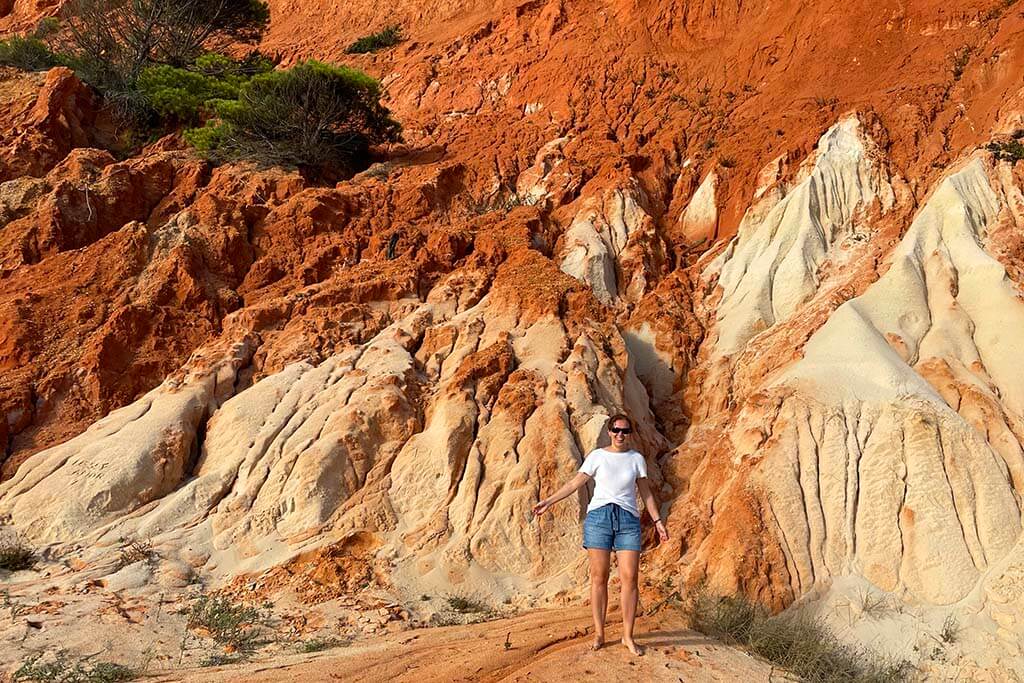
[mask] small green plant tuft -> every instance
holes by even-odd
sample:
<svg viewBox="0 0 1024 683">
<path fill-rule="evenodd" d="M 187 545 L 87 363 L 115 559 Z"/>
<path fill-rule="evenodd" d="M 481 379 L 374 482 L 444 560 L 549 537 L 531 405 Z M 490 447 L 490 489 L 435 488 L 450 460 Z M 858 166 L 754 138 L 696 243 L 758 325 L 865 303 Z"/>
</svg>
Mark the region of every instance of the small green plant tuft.
<svg viewBox="0 0 1024 683">
<path fill-rule="evenodd" d="M 298 648 L 301 653 L 312 653 L 349 645 L 349 641 L 330 637 L 324 637 L 320 638 L 315 638 L 301 643 Z"/>
<path fill-rule="evenodd" d="M 1014 135 L 1010 140 L 1000 141 L 994 141 L 987 144 L 986 149 L 999 161 L 1008 161 L 1012 163 L 1019 161 L 1024 160 L 1024 144 Z"/>
<path fill-rule="evenodd" d="M 988 22 L 998 19 L 1005 11 L 1007 9 L 1013 5 L 1018 0 L 1001 0 L 997 5 L 989 9 L 982 17 L 983 21 Z"/>
<path fill-rule="evenodd" d="M 954 82 L 960 80 L 968 64 L 971 56 L 972 50 L 971 46 L 963 46 L 953 53 L 951 60 L 951 69 Z"/>
<path fill-rule="evenodd" d="M 128 666 L 110 662 L 90 663 L 84 659 L 73 661 L 66 651 L 60 651 L 47 661 L 42 661 L 42 653 L 32 654 L 12 675 L 12 681 L 33 681 L 43 683 L 117 683 L 123 681 L 130 681 L 138 678 L 141 672 Z"/>
<path fill-rule="evenodd" d="M 397 44 L 403 40 L 402 30 L 399 25 L 391 25 L 376 33 L 366 36 L 360 38 L 351 44 L 345 51 L 350 54 L 371 53 Z"/>
<path fill-rule="evenodd" d="M 724 156 L 719 159 L 718 164 L 722 167 L 727 169 L 732 168 L 736 166 L 736 162 L 734 158 L 728 156 Z"/>
<path fill-rule="evenodd" d="M 88 673 L 88 680 L 98 683 L 112 683 L 120 681 L 129 681 L 135 679 L 140 674 L 136 670 L 130 667 L 116 663 L 108 662 L 99 662 L 91 666 Z"/>
<path fill-rule="evenodd" d="M 22 537 L 15 534 L 7 534 L 0 538 L 0 569 L 11 571 L 29 569 L 33 566 L 35 559 L 35 552 Z"/>
<path fill-rule="evenodd" d="M 740 596 L 718 597 L 701 590 L 692 597 L 687 609 L 692 627 L 708 635 L 749 648 L 754 653 L 812 683 L 838 682 L 861 683 L 876 683 L 907 680 L 909 664 L 903 661 L 891 661 L 869 652 L 840 643 L 820 619 L 801 613 L 794 613 L 771 616 L 765 608 Z"/>
<path fill-rule="evenodd" d="M 212 639 L 219 643 L 232 646 L 240 650 L 250 649 L 256 645 L 266 616 L 255 607 L 236 604 L 228 597 L 203 595 L 196 599 L 189 608 L 187 625 L 189 629 L 204 628 Z"/>
<path fill-rule="evenodd" d="M 237 654 L 230 654 L 214 653 L 200 661 L 199 666 L 203 668 L 226 665 L 234 664 L 244 661 L 244 656 Z"/>
</svg>

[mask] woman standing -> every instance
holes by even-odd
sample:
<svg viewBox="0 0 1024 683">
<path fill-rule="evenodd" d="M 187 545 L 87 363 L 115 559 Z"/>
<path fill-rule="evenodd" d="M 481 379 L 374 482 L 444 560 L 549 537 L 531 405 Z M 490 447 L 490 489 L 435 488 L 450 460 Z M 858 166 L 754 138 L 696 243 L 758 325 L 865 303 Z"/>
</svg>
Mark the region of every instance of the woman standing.
<svg viewBox="0 0 1024 683">
<path fill-rule="evenodd" d="M 533 509 L 535 515 L 542 515 L 555 503 L 567 497 L 591 480 L 595 481 L 594 495 L 588 506 L 583 528 L 583 547 L 588 550 L 590 571 L 592 611 L 595 629 L 593 649 L 603 646 L 611 550 L 617 553 L 620 583 L 623 630 L 622 643 L 635 655 L 642 655 L 642 649 L 633 641 L 633 629 L 638 598 L 638 573 L 641 545 L 640 515 L 636 495 L 637 487 L 663 543 L 668 540 L 668 534 L 649 486 L 644 456 L 628 447 L 633 423 L 626 415 L 616 414 L 609 419 L 607 431 L 611 442 L 607 448 L 596 448 L 585 459 L 577 475 L 552 495 L 536 504 Z"/>
</svg>

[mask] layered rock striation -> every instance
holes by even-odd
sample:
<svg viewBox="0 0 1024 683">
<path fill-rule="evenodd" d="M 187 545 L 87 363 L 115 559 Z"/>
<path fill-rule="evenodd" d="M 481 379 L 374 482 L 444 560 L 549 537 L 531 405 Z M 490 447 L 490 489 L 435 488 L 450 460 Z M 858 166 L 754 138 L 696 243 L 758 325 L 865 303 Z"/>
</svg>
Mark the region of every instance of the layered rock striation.
<svg viewBox="0 0 1024 683">
<path fill-rule="evenodd" d="M 1024 327 L 1021 171 L 983 149 L 989 139 L 1006 140 L 1020 123 L 1019 11 L 978 7 L 877 11 L 822 3 L 806 16 L 764 9 L 788 28 L 777 36 L 736 35 L 761 9 L 663 8 L 653 13 L 619 2 L 594 12 L 577 2 L 403 6 L 411 38 L 388 54 L 359 58 L 385 85 L 408 136 L 383 162 L 333 187 L 316 186 L 296 173 L 201 162 L 172 135 L 124 161 L 98 149 L 96 102 L 69 71 L 27 77 L 5 70 L 2 113 L 15 127 L 0 149 L 0 439 L 4 455 L 0 505 L 3 522 L 57 558 L 76 555 L 58 576 L 69 587 L 83 575 L 131 590 L 180 590 L 195 578 L 220 587 L 253 575 L 286 576 L 310 558 L 346 558 L 345 590 L 369 580 L 403 597 L 468 585 L 498 600 L 570 600 L 581 596 L 585 567 L 578 540 L 585 493 L 534 520 L 530 506 L 571 477 L 614 411 L 630 412 L 673 538 L 648 554 L 644 572 L 656 583 L 745 593 L 773 607 L 831 605 L 857 587 L 883 592 L 925 620 L 952 613 L 972 626 L 962 665 L 1019 670 L 1024 599 L 1021 494 L 1024 478 L 1024 377 L 1015 353 Z M 293 57 L 338 55 L 341 47 L 295 31 L 315 3 L 273 3 L 267 46 Z M 148 539 L 163 557 L 140 578 L 108 562 L 125 539 Z M 995 55 L 948 72 L 948 57 L 969 39 Z M 809 28 L 836 15 L 833 61 L 817 59 L 828 31 Z M 378 15 L 355 2 L 341 12 L 371 26 Z M 856 19 L 875 30 L 871 47 L 847 30 Z M 899 58 L 907 65 L 902 75 L 878 68 Z"/>
</svg>

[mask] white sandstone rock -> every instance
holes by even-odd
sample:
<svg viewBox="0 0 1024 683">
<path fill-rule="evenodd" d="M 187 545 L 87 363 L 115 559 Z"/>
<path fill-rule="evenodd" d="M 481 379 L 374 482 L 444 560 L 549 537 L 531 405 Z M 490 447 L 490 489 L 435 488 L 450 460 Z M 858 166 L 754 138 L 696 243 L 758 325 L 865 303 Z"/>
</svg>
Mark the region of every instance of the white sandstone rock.
<svg viewBox="0 0 1024 683">
<path fill-rule="evenodd" d="M 705 278 L 716 274 L 723 293 L 717 312 L 718 342 L 715 350 L 724 355 L 735 353 L 752 337 L 765 329 L 790 317 L 817 292 L 819 282 L 818 269 L 836 244 L 868 229 L 863 217 L 876 201 L 883 211 L 892 207 L 895 197 L 887 173 L 877 164 L 875 145 L 863 134 L 857 117 L 851 116 L 836 124 L 821 138 L 812 170 L 802 181 L 764 215 L 754 213 L 745 217 L 733 242 L 705 271 Z"/>
</svg>

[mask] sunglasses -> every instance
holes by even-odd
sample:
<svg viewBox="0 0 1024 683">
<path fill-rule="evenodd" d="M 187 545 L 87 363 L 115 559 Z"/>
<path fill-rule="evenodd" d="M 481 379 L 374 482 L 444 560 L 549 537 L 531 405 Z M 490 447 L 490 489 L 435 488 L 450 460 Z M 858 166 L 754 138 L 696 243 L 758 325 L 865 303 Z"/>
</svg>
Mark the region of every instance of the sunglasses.
<svg viewBox="0 0 1024 683">
<path fill-rule="evenodd" d="M 628 427 L 624 428 L 618 427 L 610 427 L 609 431 L 616 434 L 622 434 L 627 435 L 632 433 L 632 429 Z"/>
</svg>

